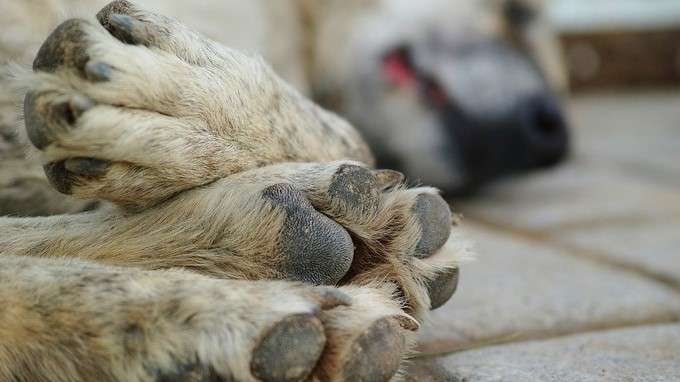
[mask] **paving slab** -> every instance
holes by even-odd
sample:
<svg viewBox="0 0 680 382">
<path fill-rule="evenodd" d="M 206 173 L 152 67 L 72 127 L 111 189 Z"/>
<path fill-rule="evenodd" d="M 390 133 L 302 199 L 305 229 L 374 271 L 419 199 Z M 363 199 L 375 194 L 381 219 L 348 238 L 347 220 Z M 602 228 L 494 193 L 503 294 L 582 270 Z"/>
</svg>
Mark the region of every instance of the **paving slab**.
<svg viewBox="0 0 680 382">
<path fill-rule="evenodd" d="M 496 346 L 454 354 L 437 360 L 452 374 L 439 381 L 478 382 L 538 382 L 547 381 L 574 382 L 663 382 L 680 381 L 680 324 L 668 324 L 620 329 L 593 333 L 587 333 L 546 340 Z"/>
<path fill-rule="evenodd" d="M 506 342 L 627 325 L 675 320 L 680 318 L 680 295 L 676 290 L 638 275 L 572 256 L 546 245 L 501 232 L 493 231 L 467 221 L 463 226 L 468 237 L 477 243 L 478 260 L 462 265 L 459 288 L 454 298 L 433 313 L 431 321 L 424 326 L 421 335 L 421 349 L 426 354 L 436 354 L 493 343 Z"/>
<path fill-rule="evenodd" d="M 680 321 L 680 181 L 680 128 L 680 94 L 659 93 L 576 97 L 570 104 L 574 121 L 574 151 L 570 162 L 551 171 L 506 181 L 488 189 L 479 198 L 454 204 L 465 216 L 468 235 L 477 243 L 478 261 L 463 265 L 458 293 L 448 304 L 436 311 L 421 335 L 421 348 L 426 356 L 468 349 L 444 358 L 414 361 L 411 380 L 448 381 L 679 381 L 680 375 L 680 325 L 666 323 Z M 449 375 L 436 363 L 443 363 Z"/>
<path fill-rule="evenodd" d="M 680 119 L 680 92 L 643 92 L 626 94 L 599 94 L 575 97 L 571 102 L 571 113 L 575 130 L 577 155 L 585 158 L 594 163 L 605 163 L 618 166 L 618 170 L 637 176 L 644 180 L 663 183 L 680 187 L 680 152 L 677 148 L 680 141 L 680 130 L 677 123 Z"/>
<path fill-rule="evenodd" d="M 615 221 L 631 221 L 652 220 L 676 218 L 680 216 L 680 190 L 670 189 L 595 165 L 591 165 L 576 157 L 568 164 L 549 172 L 536 174 L 522 178 L 500 183 L 488 189 L 476 199 L 458 202 L 454 204 L 463 215 L 509 228 L 518 228 L 535 231 L 556 230 L 574 226 L 589 225 L 595 223 L 605 224 Z"/>
<path fill-rule="evenodd" d="M 554 234 L 554 240 L 572 247 L 579 247 L 595 253 L 599 256 L 617 262 L 627 264 L 659 278 L 680 286 L 680 219 L 674 220 L 661 220 L 649 223 L 635 224 L 610 224 L 579 229 L 565 230 Z"/>
<path fill-rule="evenodd" d="M 507 180 L 488 188 L 477 199 L 461 202 L 458 207 L 464 214 L 500 225 L 532 230 L 559 229 L 563 227 L 599 222 L 653 220 L 679 216 L 680 208 L 680 141 L 680 93 L 652 92 L 628 94 L 579 96 L 570 101 L 574 152 L 568 162 L 560 167 L 531 175 Z"/>
</svg>

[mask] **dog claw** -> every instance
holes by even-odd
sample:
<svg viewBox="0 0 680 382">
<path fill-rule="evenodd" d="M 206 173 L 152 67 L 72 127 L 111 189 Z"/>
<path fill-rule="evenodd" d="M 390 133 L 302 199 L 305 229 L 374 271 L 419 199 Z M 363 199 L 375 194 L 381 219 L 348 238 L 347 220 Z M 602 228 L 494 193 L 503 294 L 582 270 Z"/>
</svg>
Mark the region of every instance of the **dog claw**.
<svg viewBox="0 0 680 382">
<path fill-rule="evenodd" d="M 104 82 L 110 80 L 112 71 L 112 67 L 105 63 L 101 62 L 97 62 L 89 61 L 85 66 L 85 70 L 86 78 L 91 81 L 96 82 Z"/>
<path fill-rule="evenodd" d="M 110 161 L 101 160 L 93 158 L 72 158 L 65 160 L 64 167 L 69 171 L 75 174 L 83 176 L 99 176 L 104 174 L 108 169 L 110 165 Z"/>
<path fill-rule="evenodd" d="M 399 184 L 403 183 L 405 178 L 403 174 L 397 171 L 386 169 L 381 169 L 374 172 L 376 177 L 378 188 L 382 191 L 393 187 Z"/>
</svg>

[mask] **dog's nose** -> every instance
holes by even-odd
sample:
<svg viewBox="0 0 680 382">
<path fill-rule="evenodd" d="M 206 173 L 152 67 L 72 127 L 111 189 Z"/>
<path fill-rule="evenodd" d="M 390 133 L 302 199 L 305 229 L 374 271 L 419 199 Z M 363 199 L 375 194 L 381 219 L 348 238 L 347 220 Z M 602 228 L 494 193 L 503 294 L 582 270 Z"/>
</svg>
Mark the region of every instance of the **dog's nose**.
<svg viewBox="0 0 680 382">
<path fill-rule="evenodd" d="M 568 136 L 566 120 L 557 100 L 549 96 L 537 96 L 528 98 L 518 104 L 518 124 L 519 134 L 524 136 L 527 160 L 530 167 L 545 167 L 559 163 L 566 155 L 568 148 Z"/>
<path fill-rule="evenodd" d="M 569 130 L 567 120 L 558 100 L 548 95 L 540 95 L 520 99 L 504 112 L 490 112 L 485 115 L 472 115 L 454 104 L 447 106 L 442 115 L 446 131 L 450 133 L 456 148 L 455 156 L 464 175 L 463 185 L 454 189 L 444 187 L 449 194 L 464 195 L 474 191 L 486 183 L 508 175 L 528 172 L 560 163 L 568 155 L 569 145 Z"/>
</svg>

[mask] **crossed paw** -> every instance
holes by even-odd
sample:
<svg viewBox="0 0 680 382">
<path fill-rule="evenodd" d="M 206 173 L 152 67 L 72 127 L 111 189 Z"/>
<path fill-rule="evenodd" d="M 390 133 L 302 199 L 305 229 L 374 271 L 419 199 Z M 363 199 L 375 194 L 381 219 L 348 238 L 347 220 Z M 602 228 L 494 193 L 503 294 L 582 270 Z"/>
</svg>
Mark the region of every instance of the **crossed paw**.
<svg viewBox="0 0 680 382">
<path fill-rule="evenodd" d="M 140 219 L 151 221 L 171 221 L 172 215 L 181 212 L 183 233 L 193 240 L 183 245 L 193 246 L 193 252 L 215 254 L 202 257 L 201 266 L 192 267 L 200 272 L 221 277 L 256 279 L 265 277 L 328 285 L 349 284 L 368 285 L 380 280 L 396 284 L 408 312 L 420 317 L 431 307 L 438 307 L 450 298 L 457 286 L 458 272 L 447 253 L 439 250 L 449 241 L 452 219 L 447 203 L 432 188 L 423 187 L 408 189 L 401 187 L 401 174 L 388 170 L 372 170 L 355 162 L 339 161 L 326 163 L 285 163 L 252 170 L 230 176 L 198 189 L 187 191 L 176 198 L 137 215 L 120 225 L 121 235 L 130 226 L 142 226 Z M 207 230 L 203 227 L 220 228 Z"/>
<path fill-rule="evenodd" d="M 371 162 L 370 152 L 356 131 L 343 120 L 317 106 L 279 79 L 261 59 L 248 56 L 215 43 L 190 30 L 175 20 L 138 9 L 126 1 L 114 1 L 97 14 L 98 23 L 80 19 L 71 19 L 58 26 L 42 45 L 33 64 L 34 74 L 27 82 L 29 91 L 25 99 L 26 128 L 31 141 L 42 153 L 48 178 L 59 191 L 80 197 L 104 199 L 133 208 L 148 207 L 182 190 L 204 184 L 236 172 L 286 161 L 322 162 L 348 158 Z"/>
<path fill-rule="evenodd" d="M 42 154 L 48 178 L 59 191 L 80 197 L 106 199 L 126 209 L 93 216 L 92 229 L 108 241 L 80 251 L 97 250 L 96 258 L 109 263 L 160 268 L 183 267 L 214 277 L 251 280 L 276 279 L 328 285 L 349 285 L 343 289 L 326 288 L 334 298 L 345 293 L 353 296 L 339 303 L 286 316 L 244 357 L 251 360 L 248 370 L 220 376 L 240 380 L 254 377 L 264 381 L 323 380 L 388 380 L 394 376 L 409 348 L 419 318 L 447 301 L 455 291 L 458 278 L 457 260 L 442 249 L 450 238 L 452 219 L 448 205 L 432 187 L 406 188 L 400 173 L 369 168 L 372 159 L 363 141 L 346 122 L 311 103 L 277 78 L 263 62 L 213 43 L 171 19 L 141 10 L 127 1 L 114 1 L 97 14 L 98 23 L 77 19 L 64 22 L 46 40 L 35 59 L 25 102 L 26 129 L 31 142 Z M 253 298 L 281 296 L 281 291 L 253 290 Z M 205 370 L 219 369 L 219 361 L 207 354 Z M 234 321 L 232 331 L 246 335 L 243 323 Z M 136 262 L 121 254 L 120 247 L 144 260 Z M 213 309 L 224 309 L 218 302 Z"/>
</svg>

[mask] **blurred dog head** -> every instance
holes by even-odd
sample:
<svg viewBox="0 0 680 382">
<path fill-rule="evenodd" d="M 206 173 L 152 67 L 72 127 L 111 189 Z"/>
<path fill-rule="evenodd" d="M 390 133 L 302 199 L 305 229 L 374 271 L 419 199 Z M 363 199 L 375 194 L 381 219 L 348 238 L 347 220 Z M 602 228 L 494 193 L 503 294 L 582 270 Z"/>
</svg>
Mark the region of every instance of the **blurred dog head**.
<svg viewBox="0 0 680 382">
<path fill-rule="evenodd" d="M 562 161 L 568 149 L 567 123 L 559 97 L 567 89 L 557 40 L 546 21 L 542 0 L 309 0 L 269 1 L 205 0 L 199 8 L 194 3 L 175 0 L 136 0 L 148 8 L 179 18 L 223 43 L 243 50 L 261 52 L 289 82 L 310 93 L 316 100 L 347 118 L 362 131 L 383 166 L 400 169 L 412 179 L 437 186 L 451 194 L 472 191 L 496 178 L 549 166 Z M 44 29 L 52 23 L 35 16 L 55 18 L 59 9 L 99 8 L 109 0 L 38 0 L 29 2 L 10 2 L 3 8 L 8 31 L 0 39 L 0 52 L 7 59 L 3 46 L 11 47 L 9 59 L 20 53 L 34 52 L 40 42 L 36 28 Z M 314 27 L 297 29 L 300 20 Z"/>
<path fill-rule="evenodd" d="M 320 12 L 328 12 L 319 27 L 315 50 L 316 63 L 312 83 L 314 95 L 318 100 L 347 117 L 362 130 L 383 166 L 397 168 L 413 179 L 437 186 L 451 194 L 470 192 L 497 178 L 553 165 L 564 159 L 568 149 L 567 123 L 560 100 L 566 86 L 557 40 L 547 24 L 541 2 L 530 0 L 396 0 L 358 1 L 364 4 L 359 17 L 345 6 L 326 7 Z"/>
</svg>

